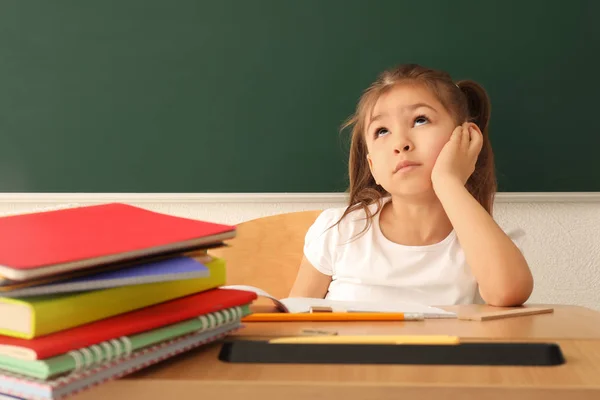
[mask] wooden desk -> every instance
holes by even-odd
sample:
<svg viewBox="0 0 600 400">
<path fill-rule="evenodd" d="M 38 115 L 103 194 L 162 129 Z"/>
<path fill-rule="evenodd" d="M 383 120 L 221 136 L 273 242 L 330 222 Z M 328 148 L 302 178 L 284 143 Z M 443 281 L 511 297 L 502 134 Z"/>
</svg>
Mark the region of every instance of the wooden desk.
<svg viewBox="0 0 600 400">
<path fill-rule="evenodd" d="M 551 340 L 560 339 L 595 339 L 600 340 L 600 313 L 586 308 L 574 306 L 564 306 L 538 305 L 555 308 L 553 313 L 536 315 L 529 317 L 516 317 L 482 322 L 453 319 L 433 319 L 422 321 L 362 323 L 348 323 L 320 322 L 317 326 L 323 329 L 338 331 L 339 334 L 351 335 L 362 334 L 393 334 L 416 335 L 443 334 L 475 339 L 547 339 Z M 238 332 L 237 335 L 262 337 L 263 336 L 288 336 L 299 335 L 307 324 L 300 322 L 283 323 L 256 323 L 248 324 L 246 328 Z M 490 306 L 476 305 L 442 307 L 448 311 L 469 313 L 484 312 L 490 309 Z"/>
<path fill-rule="evenodd" d="M 396 399 L 401 398 L 438 399 L 508 399 L 549 400 L 566 398 L 571 399 L 600 399 L 600 313 L 583 308 L 570 306 L 556 306 L 554 313 L 483 322 L 450 320 L 429 320 L 422 322 L 386 323 L 319 323 L 317 327 L 336 330 L 343 334 L 457 334 L 467 341 L 487 340 L 525 341 L 553 341 L 561 345 L 567 364 L 551 367 L 424 366 L 406 365 L 303 365 L 230 364 L 218 361 L 217 357 L 220 345 L 214 344 L 193 351 L 119 380 L 105 384 L 80 394 L 78 399 L 214 399 L 277 399 L 283 397 L 287 400 L 306 399 Z M 269 323 L 253 323 L 236 334 L 246 337 L 261 336 L 297 335 L 303 328 L 316 324 L 294 323 L 279 324 Z"/>
</svg>

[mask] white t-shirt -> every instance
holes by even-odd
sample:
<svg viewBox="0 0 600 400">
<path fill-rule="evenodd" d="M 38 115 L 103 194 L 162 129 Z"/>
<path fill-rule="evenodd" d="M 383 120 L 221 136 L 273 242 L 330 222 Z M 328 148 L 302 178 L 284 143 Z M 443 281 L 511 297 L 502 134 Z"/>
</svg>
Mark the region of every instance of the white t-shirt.
<svg viewBox="0 0 600 400">
<path fill-rule="evenodd" d="M 465 256 L 454 230 L 440 243 L 422 246 L 407 246 L 392 242 L 382 234 L 379 223 L 380 212 L 374 216 L 370 227 L 362 235 L 357 236 L 365 227 L 365 213 L 361 208 L 349 214 L 335 227 L 329 228 L 338 221 L 346 208 L 329 208 L 322 212 L 307 232 L 305 239 L 304 254 L 309 262 L 320 272 L 333 277 L 325 298 L 334 300 L 411 302 L 435 306 L 444 305 L 482 303 L 477 282 L 465 260 Z M 507 233 L 520 249 L 524 232 L 519 229 Z M 375 211 L 375 204 L 370 210 Z"/>
</svg>

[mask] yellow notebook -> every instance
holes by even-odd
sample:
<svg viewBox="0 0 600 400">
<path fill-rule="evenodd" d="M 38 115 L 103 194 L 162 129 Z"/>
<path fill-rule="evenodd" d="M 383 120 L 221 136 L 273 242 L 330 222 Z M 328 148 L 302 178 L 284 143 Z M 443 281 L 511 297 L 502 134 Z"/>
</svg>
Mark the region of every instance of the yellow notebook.
<svg viewBox="0 0 600 400">
<path fill-rule="evenodd" d="M 224 285 L 226 280 L 225 261 L 219 258 L 214 258 L 204 265 L 210 270 L 210 277 L 120 287 L 72 294 L 39 296 L 28 298 L 0 298 L 0 334 L 21 338 L 28 339 L 56 332 L 149 306 L 210 289 Z"/>
</svg>

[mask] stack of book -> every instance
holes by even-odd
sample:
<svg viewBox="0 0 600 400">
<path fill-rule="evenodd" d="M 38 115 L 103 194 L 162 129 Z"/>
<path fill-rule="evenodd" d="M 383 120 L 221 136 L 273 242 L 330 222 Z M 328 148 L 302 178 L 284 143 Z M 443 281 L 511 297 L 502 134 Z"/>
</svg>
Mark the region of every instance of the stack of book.
<svg viewBox="0 0 600 400">
<path fill-rule="evenodd" d="M 226 282 L 225 260 L 211 256 L 208 250 L 225 245 L 224 241 L 235 237 L 235 227 L 167 215 L 120 203 L 107 204 L 25 214 L 0 218 L 0 393 L 27 399 L 58 399 L 106 381 L 120 377 L 185 351 L 219 339 L 241 327 L 240 320 L 250 313 L 249 306 L 257 295 L 249 291 L 220 289 Z"/>
</svg>

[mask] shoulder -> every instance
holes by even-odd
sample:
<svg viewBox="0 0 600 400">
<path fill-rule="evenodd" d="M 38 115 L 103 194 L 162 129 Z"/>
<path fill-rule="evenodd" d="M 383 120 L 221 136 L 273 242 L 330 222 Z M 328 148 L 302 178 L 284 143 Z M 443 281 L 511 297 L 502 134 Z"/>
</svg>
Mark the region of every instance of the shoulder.
<svg viewBox="0 0 600 400">
<path fill-rule="evenodd" d="M 371 224 L 368 224 L 368 216 L 363 208 L 358 208 L 346 213 L 347 207 L 339 207 L 335 208 L 329 208 L 322 211 L 308 230 L 306 240 L 308 241 L 329 238 L 329 239 L 346 240 L 352 238 L 365 230 L 365 228 L 370 229 Z M 368 207 L 372 216 L 377 210 L 376 205 L 374 204 Z"/>
<path fill-rule="evenodd" d="M 340 245 L 348 243 L 352 240 L 362 240 L 360 234 L 365 232 L 365 228 L 371 229 L 367 219 L 367 213 L 361 208 L 346 213 L 347 207 L 337 207 L 323 210 L 315 220 L 306 233 L 304 247 L 304 255 L 311 264 L 321 272 L 328 275 L 332 275 L 334 270 L 333 265 Z"/>
<path fill-rule="evenodd" d="M 329 208 L 322 211 L 309 228 L 306 234 L 305 241 L 305 245 L 309 246 L 315 242 L 324 243 L 333 239 L 338 235 L 340 228 L 346 224 L 347 217 L 342 218 L 346 209 L 345 207 L 339 207 L 335 208 Z"/>
</svg>

